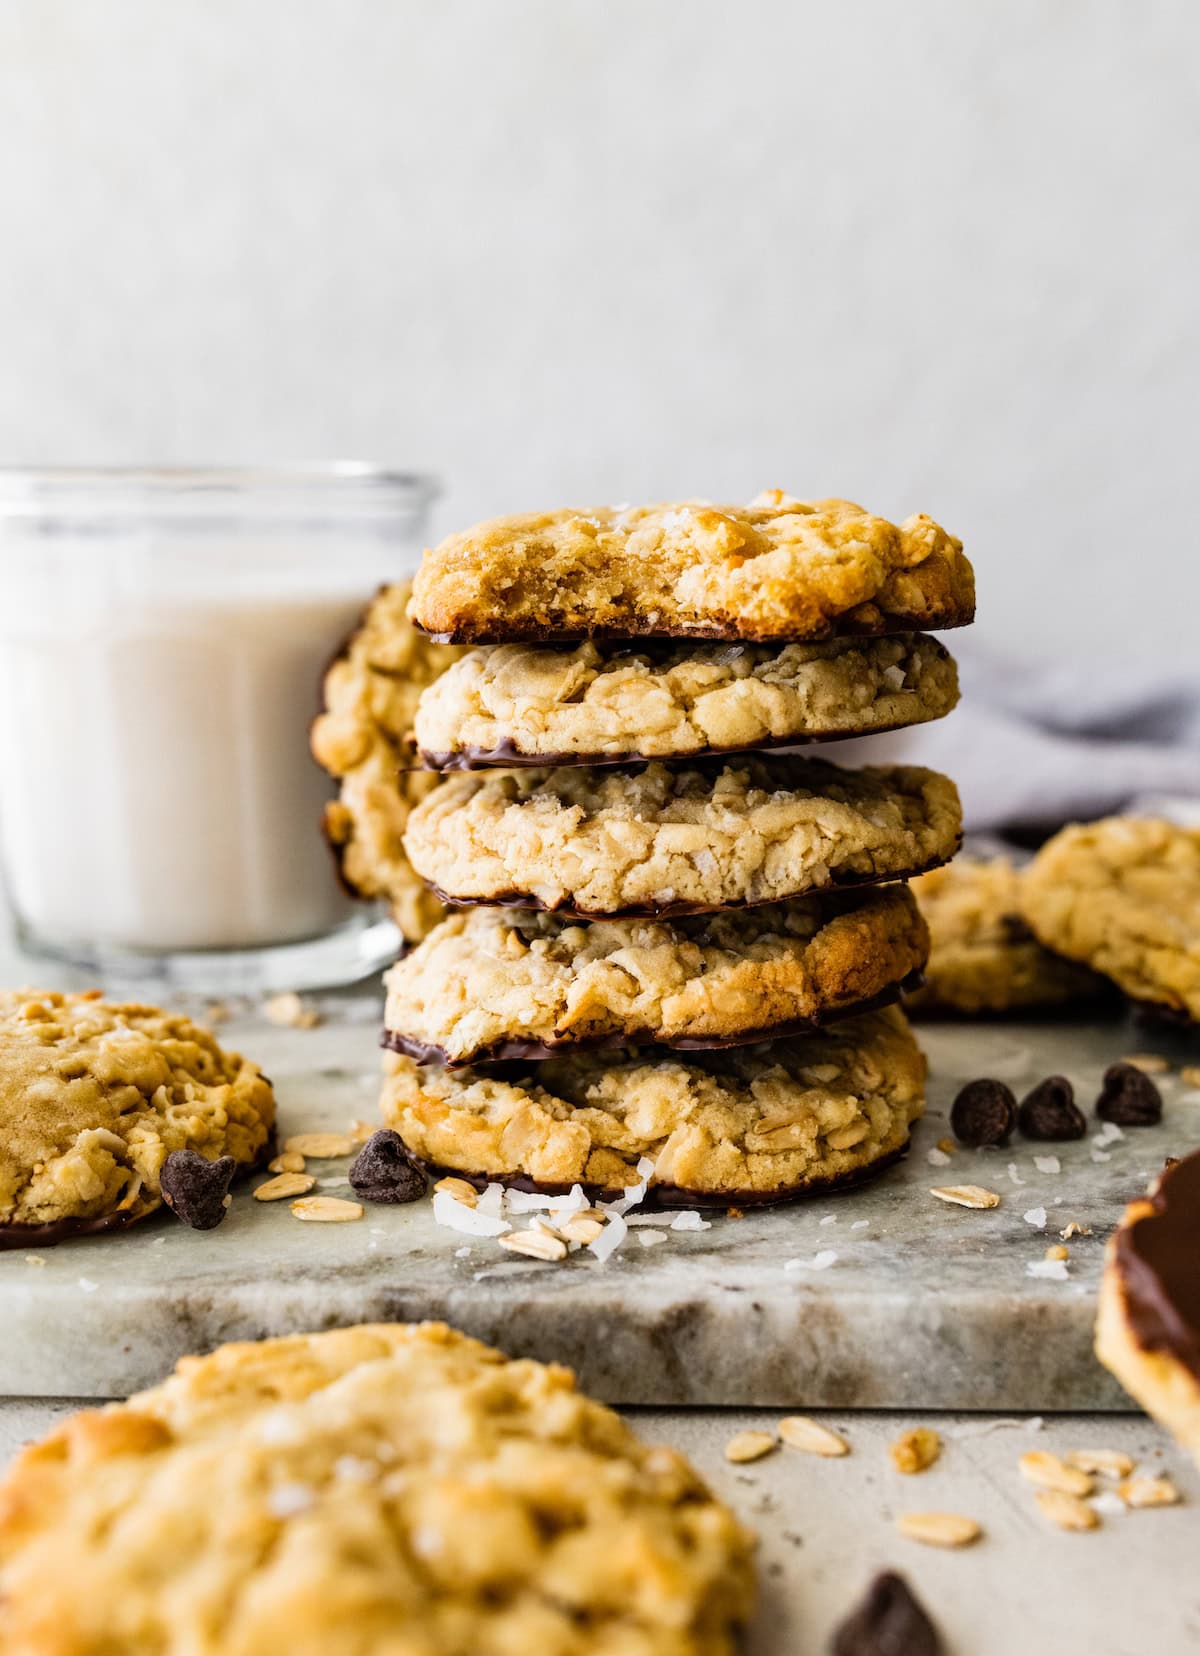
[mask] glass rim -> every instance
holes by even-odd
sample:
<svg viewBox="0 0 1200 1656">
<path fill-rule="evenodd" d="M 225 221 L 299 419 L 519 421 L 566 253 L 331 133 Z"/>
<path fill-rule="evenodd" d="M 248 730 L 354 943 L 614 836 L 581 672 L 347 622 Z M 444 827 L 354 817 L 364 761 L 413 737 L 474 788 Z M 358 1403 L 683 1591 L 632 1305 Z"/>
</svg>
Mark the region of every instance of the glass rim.
<svg viewBox="0 0 1200 1656">
<path fill-rule="evenodd" d="M 254 497 L 304 495 L 335 501 L 339 495 L 384 508 L 401 504 L 414 510 L 428 505 L 442 493 L 439 479 L 434 474 L 359 459 L 261 464 L 197 464 L 27 465 L 0 463 L 0 516 L 38 515 L 49 510 L 71 510 L 121 505 L 138 506 L 187 500 L 195 506 L 227 501 L 240 494 Z"/>
</svg>

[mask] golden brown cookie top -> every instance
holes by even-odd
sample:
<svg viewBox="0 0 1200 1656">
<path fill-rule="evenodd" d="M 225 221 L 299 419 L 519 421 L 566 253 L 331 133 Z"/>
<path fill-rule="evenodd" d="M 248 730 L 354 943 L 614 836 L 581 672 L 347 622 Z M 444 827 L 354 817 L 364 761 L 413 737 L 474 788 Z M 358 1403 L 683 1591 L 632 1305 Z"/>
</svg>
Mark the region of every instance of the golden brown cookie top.
<svg viewBox="0 0 1200 1656">
<path fill-rule="evenodd" d="M 875 634 L 961 626 L 974 619 L 974 575 L 960 542 L 922 513 L 897 526 L 843 499 L 804 502 L 774 489 L 743 507 L 696 502 L 549 512 L 497 518 L 454 535 L 426 554 L 414 586 L 410 615 L 429 634 L 456 643 L 641 636 L 692 636 L 766 642 L 822 639 L 833 633 Z"/>
<path fill-rule="evenodd" d="M 120 1212 L 138 1216 L 160 1205 L 159 1176 L 168 1153 L 189 1148 L 211 1159 L 227 1155 L 249 1166 L 265 1146 L 275 1117 L 272 1089 L 255 1064 L 222 1049 L 209 1033 L 186 1017 L 141 1004 L 108 1002 L 96 991 L 69 995 L 54 991 L 0 990 L 0 1226 L 56 1224 L 61 1221 L 94 1219 Z"/>
<path fill-rule="evenodd" d="M 401 843 L 410 810 L 433 786 L 433 778 L 419 769 L 411 732 L 420 695 L 461 652 L 431 643 L 406 619 L 411 583 L 402 582 L 382 589 L 368 608 L 359 627 L 327 672 L 324 685 L 325 709 L 312 726 L 311 747 L 316 760 L 340 782 L 339 798 L 326 808 L 324 826 L 345 885 L 355 895 L 389 900 L 399 927 L 411 941 L 421 937 L 444 912 L 410 868 Z"/>
<path fill-rule="evenodd" d="M 1027 870 L 1022 881 L 1022 913 L 1045 946 L 1112 979 L 1127 996 L 1200 1021 L 1200 829 L 1184 828 L 1158 818 L 1110 817 L 1088 824 L 1069 826 L 1046 843 Z"/>
<path fill-rule="evenodd" d="M 1007 858 L 976 858 L 960 854 L 952 862 L 918 877 L 911 888 L 929 925 L 932 941 L 924 988 L 905 1002 L 912 1011 L 977 1015 L 1038 1009 L 1093 997 L 1105 990 L 1105 981 L 1076 963 L 1049 952 L 1039 943 L 1020 914 L 1022 874 Z"/>
<path fill-rule="evenodd" d="M 184 1359 L 166 1383 L 115 1407 L 74 1417 L 20 1456 L 0 1490 L 0 1648 L 69 1656 L 278 1656 L 467 1656 L 468 1652 L 553 1651 L 556 1656 L 725 1656 L 752 1605 L 751 1538 L 676 1452 L 644 1446 L 616 1414 L 579 1394 L 569 1370 L 503 1356 L 441 1325 L 378 1325 L 221 1348 L 208 1357 Z"/>
</svg>

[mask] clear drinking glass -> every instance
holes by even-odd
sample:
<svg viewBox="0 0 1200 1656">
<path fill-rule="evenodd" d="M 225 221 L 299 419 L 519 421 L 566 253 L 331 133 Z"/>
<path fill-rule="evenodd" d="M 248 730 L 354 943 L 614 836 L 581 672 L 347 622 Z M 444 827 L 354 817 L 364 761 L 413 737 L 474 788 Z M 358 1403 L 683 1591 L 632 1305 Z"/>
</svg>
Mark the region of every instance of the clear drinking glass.
<svg viewBox="0 0 1200 1656">
<path fill-rule="evenodd" d="M 319 824 L 332 784 L 308 754 L 309 726 L 319 707 L 322 676 L 376 588 L 415 569 L 435 488 L 430 479 L 356 464 L 261 469 L 0 470 L 0 865 L 21 946 L 102 977 L 207 993 L 246 993 L 353 982 L 395 954 L 398 937 L 390 922 L 342 893 Z"/>
</svg>

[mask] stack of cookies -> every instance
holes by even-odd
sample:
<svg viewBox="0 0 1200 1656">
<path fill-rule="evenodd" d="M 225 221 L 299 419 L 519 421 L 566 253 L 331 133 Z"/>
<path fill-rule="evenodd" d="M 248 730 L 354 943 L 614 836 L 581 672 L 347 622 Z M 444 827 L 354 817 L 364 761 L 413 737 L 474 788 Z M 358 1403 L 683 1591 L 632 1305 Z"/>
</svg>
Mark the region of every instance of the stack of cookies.
<svg viewBox="0 0 1200 1656">
<path fill-rule="evenodd" d="M 915 724 L 948 714 L 958 695 L 953 659 L 920 629 L 959 626 L 973 619 L 973 575 L 959 543 L 924 515 L 896 526 L 843 501 L 804 503 L 774 492 L 741 509 L 691 504 L 506 518 L 479 526 L 429 552 L 415 584 L 410 618 L 437 642 L 470 646 L 422 694 L 414 734 L 424 763 L 448 775 L 410 812 L 403 844 L 412 867 L 453 911 L 388 976 L 384 1116 L 415 1156 L 435 1171 L 551 1192 L 579 1184 L 599 1198 L 648 1182 L 648 1200 L 693 1206 L 774 1202 L 860 1180 L 902 1155 L 923 1101 L 924 1060 L 895 1001 L 925 965 L 929 935 L 904 881 L 951 858 L 960 844 L 960 802 L 947 778 L 912 766 L 844 770 L 796 748 Z"/>
</svg>

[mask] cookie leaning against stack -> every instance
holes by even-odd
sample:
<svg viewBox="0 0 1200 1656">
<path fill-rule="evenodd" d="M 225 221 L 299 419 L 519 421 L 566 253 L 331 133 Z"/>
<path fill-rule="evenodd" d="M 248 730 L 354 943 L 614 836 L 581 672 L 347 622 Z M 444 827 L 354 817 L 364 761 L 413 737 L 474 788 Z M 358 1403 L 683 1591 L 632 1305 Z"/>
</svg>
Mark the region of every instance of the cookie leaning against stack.
<svg viewBox="0 0 1200 1656">
<path fill-rule="evenodd" d="M 803 503 L 777 493 L 738 509 L 695 504 L 499 519 L 427 552 L 408 613 L 421 630 L 469 649 L 423 693 L 413 723 L 426 763 L 452 773 L 410 812 L 404 842 L 410 864 L 444 902 L 462 907 L 389 973 L 383 1115 L 426 1165 L 475 1180 L 619 1194 L 651 1160 L 648 1199 L 666 1203 L 772 1202 L 866 1177 L 902 1154 L 922 1102 L 924 1060 L 893 1000 L 923 969 L 929 936 L 903 880 L 947 861 L 960 844 L 960 807 L 952 782 L 913 766 L 850 770 L 778 750 L 909 725 L 948 713 L 958 697 L 953 659 L 919 627 L 963 625 L 973 618 L 973 575 L 957 541 L 924 516 L 897 527 L 844 502 Z"/>
</svg>

